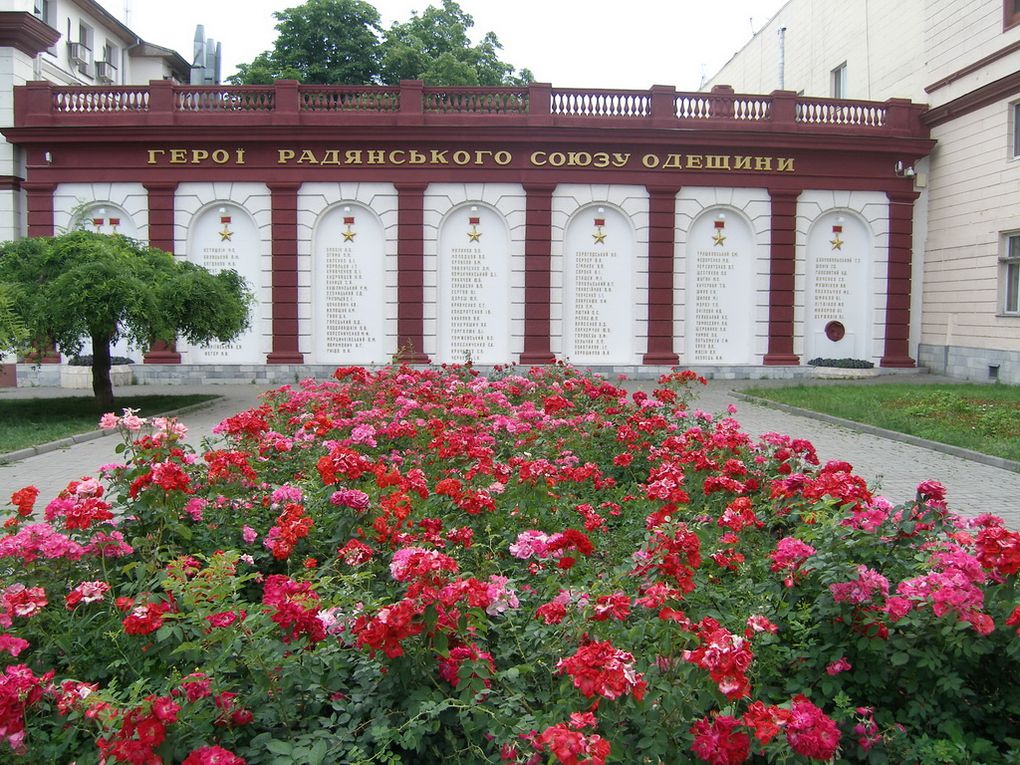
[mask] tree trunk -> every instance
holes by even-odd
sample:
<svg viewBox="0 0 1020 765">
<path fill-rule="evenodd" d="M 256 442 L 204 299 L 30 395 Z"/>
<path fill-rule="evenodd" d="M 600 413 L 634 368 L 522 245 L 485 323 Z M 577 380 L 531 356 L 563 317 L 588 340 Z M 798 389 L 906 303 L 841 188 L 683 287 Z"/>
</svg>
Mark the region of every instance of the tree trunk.
<svg viewBox="0 0 1020 765">
<path fill-rule="evenodd" d="M 110 340 L 109 336 L 92 336 L 92 372 L 93 380 L 92 385 L 95 399 L 101 413 L 112 412 L 114 405 L 114 397 L 111 376 L 111 359 Z"/>
</svg>

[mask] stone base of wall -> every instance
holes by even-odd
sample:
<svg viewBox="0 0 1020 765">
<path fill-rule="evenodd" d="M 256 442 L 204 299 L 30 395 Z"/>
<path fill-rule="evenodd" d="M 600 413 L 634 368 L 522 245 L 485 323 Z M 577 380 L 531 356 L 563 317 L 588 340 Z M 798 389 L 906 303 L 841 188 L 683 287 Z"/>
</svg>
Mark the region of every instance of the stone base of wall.
<svg viewBox="0 0 1020 765">
<path fill-rule="evenodd" d="M 60 383 L 61 387 L 73 389 L 92 389 L 93 375 L 91 367 L 82 366 L 60 365 Z M 113 365 L 110 371 L 111 384 L 115 387 L 119 387 L 132 384 L 133 380 L 133 365 Z"/>
<path fill-rule="evenodd" d="M 303 379 L 329 379 L 337 365 L 152 364 L 136 364 L 130 367 L 130 376 L 113 380 L 115 387 L 123 387 L 133 381 L 135 385 L 192 385 L 247 384 L 274 385 L 292 384 Z M 699 365 L 688 367 L 680 364 L 675 369 L 689 369 L 709 379 L 732 380 L 782 379 L 799 380 L 819 377 L 818 368 L 809 366 Z M 62 380 L 68 369 L 75 369 L 64 365 L 40 365 L 18 364 L 17 369 L 17 383 L 20 387 L 68 387 Z M 672 371 L 675 367 L 663 366 L 624 365 L 616 366 L 583 366 L 589 371 L 601 374 L 611 381 L 616 381 L 622 375 L 631 380 L 653 380 Z M 865 372 L 881 375 L 910 375 L 925 371 L 920 369 L 873 369 Z M 484 375 L 493 370 L 491 366 L 475 364 L 474 368 Z M 519 365 L 518 369 L 526 372 L 528 365 Z"/>
<path fill-rule="evenodd" d="M 918 363 L 934 373 L 971 381 L 988 382 L 997 379 L 1001 382 L 1012 384 L 1020 384 L 1020 352 L 955 346 L 920 344 L 918 348 Z"/>
</svg>

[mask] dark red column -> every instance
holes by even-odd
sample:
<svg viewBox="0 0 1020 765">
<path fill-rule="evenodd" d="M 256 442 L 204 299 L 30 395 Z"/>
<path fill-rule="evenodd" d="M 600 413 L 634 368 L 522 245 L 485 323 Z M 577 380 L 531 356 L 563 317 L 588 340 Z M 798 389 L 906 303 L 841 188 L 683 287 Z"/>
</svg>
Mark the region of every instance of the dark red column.
<svg viewBox="0 0 1020 765">
<path fill-rule="evenodd" d="M 27 218 L 27 233 L 29 237 L 46 236 L 54 236 L 54 202 L 53 197 L 56 185 L 49 183 L 25 182 L 21 186 L 26 190 Z M 47 349 L 39 356 L 33 358 L 33 362 L 45 364 L 57 364 L 61 362 L 60 354 L 56 352 L 54 344 L 49 343 Z"/>
<path fill-rule="evenodd" d="M 770 189 L 771 209 L 770 286 L 768 349 L 763 361 L 765 365 L 799 365 L 800 359 L 794 352 L 795 257 L 796 245 L 796 213 L 797 201 L 800 191 Z"/>
<path fill-rule="evenodd" d="M 550 345 L 551 261 L 551 233 L 552 197 L 555 185 L 544 184 L 540 185 L 525 185 L 526 196 L 525 250 L 524 348 L 519 360 L 523 364 L 548 364 L 554 361 Z"/>
<path fill-rule="evenodd" d="M 397 354 L 402 362 L 417 364 L 427 364 L 430 360 L 423 352 L 424 258 L 424 200 L 425 184 L 396 183 L 398 195 L 398 228 L 397 259 L 398 263 L 397 286 L 398 297 L 397 314 Z"/>
<path fill-rule="evenodd" d="M 54 209 L 53 196 L 56 184 L 47 183 L 23 182 L 21 187 L 26 191 L 27 203 L 27 233 L 29 237 L 46 236 L 54 236 Z"/>
<path fill-rule="evenodd" d="M 673 344 L 674 290 L 674 270 L 675 254 L 674 239 L 676 187 L 648 187 L 649 201 L 648 282 L 647 352 L 643 356 L 643 364 L 674 365 L 680 361 Z"/>
<path fill-rule="evenodd" d="M 267 364 L 300 364 L 304 362 L 303 354 L 299 350 L 297 231 L 298 183 L 269 184 L 271 196 L 272 266 L 272 350 L 267 356 Z"/>
<path fill-rule="evenodd" d="M 175 183 L 154 183 L 145 185 L 148 196 L 148 210 L 149 244 L 153 247 L 174 254 L 174 200 L 177 187 Z M 177 364 L 181 362 L 181 356 L 173 343 L 168 344 L 162 341 L 156 340 L 144 355 L 143 362 L 147 364 Z"/>
<path fill-rule="evenodd" d="M 880 362 L 881 367 L 910 368 L 915 367 L 915 362 L 909 355 L 909 345 L 912 251 L 913 235 L 912 229 L 913 205 L 919 194 L 913 191 L 887 192 L 889 200 L 889 230 L 887 292 L 884 354 Z"/>
</svg>

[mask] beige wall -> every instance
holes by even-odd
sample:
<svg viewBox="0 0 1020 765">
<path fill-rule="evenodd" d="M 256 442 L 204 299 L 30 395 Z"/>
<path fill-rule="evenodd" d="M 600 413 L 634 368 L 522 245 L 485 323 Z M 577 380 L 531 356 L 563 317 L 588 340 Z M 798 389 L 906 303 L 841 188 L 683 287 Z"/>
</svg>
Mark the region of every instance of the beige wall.
<svg viewBox="0 0 1020 765">
<path fill-rule="evenodd" d="M 708 84 L 730 84 L 739 92 L 767 92 L 778 87 L 778 27 L 786 26 L 786 88 L 812 96 L 831 95 L 830 70 L 847 60 L 849 97 L 878 100 L 897 96 L 939 107 L 1020 70 L 1020 51 L 1002 57 L 929 91 L 925 89 L 1020 40 L 1020 26 L 1003 32 L 1003 0 L 854 0 L 844 3 L 790 0 L 769 23 Z M 1020 160 L 1013 158 L 1011 110 L 1020 93 L 932 128 L 937 145 L 928 161 L 918 164 L 928 177 L 918 219 L 926 222 L 915 234 L 914 258 L 921 266 L 921 277 L 915 281 L 915 302 L 921 318 L 914 323 L 913 340 L 929 345 L 1020 351 L 1020 317 L 1000 316 L 1000 260 L 1004 232 L 1020 232 Z"/>
<path fill-rule="evenodd" d="M 924 73 L 924 0 L 850 0 L 842 3 L 820 2 L 816 0 L 790 0 L 765 27 L 712 78 L 706 87 L 718 84 L 730 84 L 738 92 L 767 93 L 779 87 L 779 29 L 785 26 L 785 89 L 800 92 L 807 96 L 827 97 L 831 95 L 831 71 L 846 61 L 848 96 L 853 99 L 882 100 L 892 96 L 923 101 Z"/>
<path fill-rule="evenodd" d="M 1003 4 L 1001 0 L 927 0 L 930 11 L 925 23 L 925 34 L 927 41 L 927 85 L 932 84 L 1020 40 L 1020 25 L 1003 32 Z M 946 86 L 928 93 L 926 99 L 933 107 L 945 103 L 1014 72 L 1019 68 L 1020 56 L 1014 54 L 984 66 L 980 69 Z"/>
<path fill-rule="evenodd" d="M 939 126 L 932 131 L 939 144 L 931 162 L 933 182 L 929 194 L 929 219 L 923 290 L 922 342 L 940 345 L 961 345 L 977 348 L 997 348 L 1020 351 L 1020 317 L 1000 315 L 999 259 L 1003 242 L 1003 232 L 1020 231 L 1020 161 L 1011 157 L 1009 134 L 1010 100 L 1004 100 Z"/>
</svg>

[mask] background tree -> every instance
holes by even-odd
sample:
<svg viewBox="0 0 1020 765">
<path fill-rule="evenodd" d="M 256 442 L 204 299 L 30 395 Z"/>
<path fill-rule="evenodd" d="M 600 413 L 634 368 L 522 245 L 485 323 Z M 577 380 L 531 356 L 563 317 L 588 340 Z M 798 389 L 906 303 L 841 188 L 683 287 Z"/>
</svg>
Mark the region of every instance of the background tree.
<svg viewBox="0 0 1020 765">
<path fill-rule="evenodd" d="M 235 271 L 225 270 L 214 274 L 194 264 L 174 259 L 173 255 L 120 236 L 74 231 L 59 236 L 29 238 L 0 245 L 0 290 L 9 295 L 13 313 L 27 329 L 28 336 L 39 348 L 53 342 L 63 354 L 77 355 L 89 339 L 92 345 L 93 390 L 97 403 L 106 412 L 113 407 L 114 399 L 110 373 L 112 344 L 124 337 L 136 345 L 147 346 L 154 340 L 171 341 L 180 336 L 195 345 L 235 339 L 248 325 L 248 311 L 253 298 L 243 279 Z"/>
<path fill-rule="evenodd" d="M 475 21 L 453 0 L 443 0 L 440 7 L 430 6 L 419 16 L 415 14 L 406 22 L 393 24 L 387 32 L 382 31 L 379 12 L 364 0 L 307 0 L 303 5 L 273 13 L 280 23 L 276 27 L 278 34 L 273 49 L 259 54 L 251 63 L 238 65 L 238 73 L 227 79 L 234 84 L 268 84 L 277 79 L 296 79 L 306 83 L 331 84 L 394 84 L 403 79 L 420 79 L 432 85 L 525 85 L 533 80 L 531 72 L 524 68 L 518 74 L 513 66 L 500 60 L 499 52 L 502 48 L 495 33 L 486 33 L 479 44 L 473 46 L 468 33 Z"/>
<path fill-rule="evenodd" d="M 419 79 L 434 85 L 485 85 L 494 86 L 527 84 L 534 78 L 526 68 L 517 76 L 513 66 L 500 60 L 497 53 L 503 48 L 494 33 L 488 32 L 478 45 L 471 45 L 468 30 L 474 26 L 474 19 L 462 10 L 454 0 L 443 0 L 441 7 L 430 6 L 419 16 L 415 13 L 406 23 L 394 23 L 386 33 L 381 49 L 381 78 L 383 82 L 394 84 L 403 79 Z"/>
<path fill-rule="evenodd" d="M 380 26 L 380 14 L 372 5 L 362 0 L 307 0 L 303 4 L 272 14 L 280 22 L 275 26 L 278 33 L 272 50 L 261 53 L 249 64 L 239 65 L 237 74 L 227 79 L 236 84 L 266 84 L 278 79 L 296 79 L 306 83 L 331 84 L 363 84 L 375 81 L 379 72 L 378 53 Z"/>
</svg>

